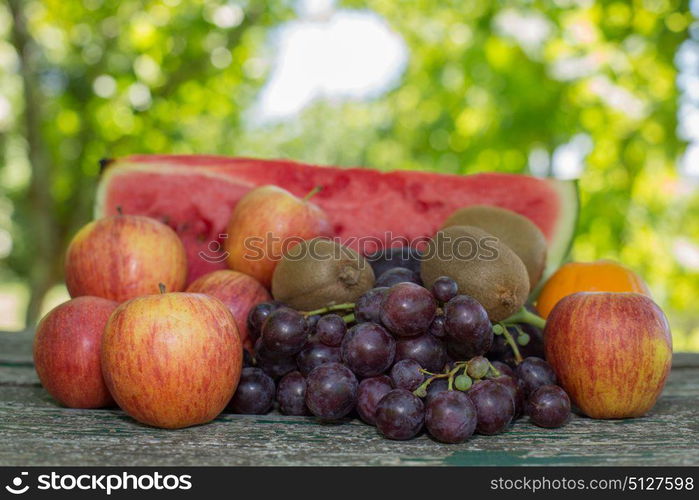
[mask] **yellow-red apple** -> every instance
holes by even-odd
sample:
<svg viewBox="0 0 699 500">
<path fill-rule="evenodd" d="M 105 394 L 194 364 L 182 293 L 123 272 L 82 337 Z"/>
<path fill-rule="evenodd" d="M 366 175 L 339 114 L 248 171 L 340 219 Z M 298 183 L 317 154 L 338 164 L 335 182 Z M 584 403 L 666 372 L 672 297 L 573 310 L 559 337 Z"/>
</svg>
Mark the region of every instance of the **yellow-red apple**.
<svg viewBox="0 0 699 500">
<path fill-rule="evenodd" d="M 184 290 L 187 274 L 187 262 L 184 246 L 175 232 L 168 226 L 152 218 L 133 215 L 116 215 L 90 222 L 74 236 L 67 250 L 65 265 L 66 284 L 71 297 L 87 295 L 97 296 L 120 302 L 142 295 L 157 293 L 160 282 L 171 292 Z"/>
<path fill-rule="evenodd" d="M 230 270 L 218 270 L 202 276 L 190 284 L 187 288 L 187 292 L 202 293 L 216 297 L 224 303 L 232 313 L 238 328 L 238 332 L 244 347 L 252 351 L 256 339 L 251 338 L 247 323 L 247 318 L 250 310 L 256 305 L 263 302 L 268 302 L 272 300 L 270 293 L 254 278 L 246 274 Z"/>
<path fill-rule="evenodd" d="M 302 199 L 277 186 L 268 185 L 256 188 L 247 193 L 236 205 L 228 225 L 225 247 L 228 254 L 227 261 L 230 268 L 252 276 L 269 289 L 275 267 L 285 252 L 301 241 L 320 236 L 332 236 L 332 226 L 324 211 L 308 200 L 308 196 Z"/>
<path fill-rule="evenodd" d="M 648 296 L 634 293 L 594 292 L 579 292 L 561 299 L 548 316 L 544 333 L 546 358 L 556 373 L 558 381 L 581 411 L 592 418 L 625 418 L 642 416 L 652 408 L 663 389 L 671 367 L 672 353 L 671 333 L 664 313 Z"/>
<path fill-rule="evenodd" d="M 118 405 L 133 418 L 148 425 L 165 428 L 180 428 L 209 422 L 219 415 L 231 398 L 238 383 L 242 366 L 242 347 L 233 315 L 221 301 L 208 295 L 182 292 L 157 294 L 135 298 L 120 305 L 114 312 L 107 323 L 103 339 L 101 356 L 104 379 Z"/>
<path fill-rule="evenodd" d="M 105 384 L 101 370 L 100 353 L 102 337 L 108 318 L 119 303 L 98 297 L 82 296 L 68 301 L 52 309 L 39 323 L 36 329 L 33 346 L 33 356 L 35 368 L 42 386 L 62 405 L 73 408 L 98 408 L 111 406 L 115 403 Z"/>
</svg>

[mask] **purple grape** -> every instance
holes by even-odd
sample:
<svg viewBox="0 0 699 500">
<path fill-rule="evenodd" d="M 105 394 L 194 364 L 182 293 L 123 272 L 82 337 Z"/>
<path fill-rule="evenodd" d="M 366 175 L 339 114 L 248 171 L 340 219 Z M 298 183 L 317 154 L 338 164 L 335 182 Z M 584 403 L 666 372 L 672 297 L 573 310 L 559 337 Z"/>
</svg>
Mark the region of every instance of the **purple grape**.
<svg viewBox="0 0 699 500">
<path fill-rule="evenodd" d="M 445 323 L 445 328 L 450 346 L 452 346 L 452 351 L 459 354 L 460 359 L 465 360 L 476 356 L 485 354 L 490 348 L 493 338 L 492 327 L 486 311 L 481 304 L 471 297 L 464 295 L 458 295 L 444 305 Z"/>
<path fill-rule="evenodd" d="M 414 283 L 399 283 L 390 288 L 381 305 L 381 322 L 395 335 L 399 337 L 412 337 L 426 332 L 436 314 L 436 303 L 430 292 L 426 289 Z"/>
<path fill-rule="evenodd" d="M 262 342 L 261 338 L 256 341 L 254 345 L 254 349 L 255 359 L 259 358 L 261 356 L 270 357 L 279 357 L 281 356 L 275 355 L 265 348 Z"/>
<path fill-rule="evenodd" d="M 243 349 L 243 367 L 250 367 L 254 366 L 254 358 L 253 356 L 247 348 Z"/>
<path fill-rule="evenodd" d="M 358 377 L 370 377 L 382 374 L 389 369 L 394 360 L 396 349 L 395 339 L 382 327 L 374 323 L 360 323 L 349 329 L 342 342 L 341 349 L 341 359 Z"/>
<path fill-rule="evenodd" d="M 461 361 L 465 361 L 472 357 L 472 351 L 467 345 L 463 344 L 455 343 L 447 339 L 446 343 L 448 355 L 455 360 Z"/>
<path fill-rule="evenodd" d="M 255 352 L 256 366 L 260 368 L 271 377 L 275 380 L 288 373 L 296 369 L 296 363 L 293 356 L 280 355 L 269 351 L 263 344 L 261 338 L 255 342 Z"/>
<path fill-rule="evenodd" d="M 538 357 L 543 359 L 545 358 L 543 337 L 543 331 L 535 326 L 528 324 L 521 324 L 520 327 L 529 337 L 529 342 L 524 346 L 519 347 L 520 352 L 523 357 Z"/>
<path fill-rule="evenodd" d="M 272 312 L 281 307 L 281 303 L 277 302 L 265 302 L 256 305 L 249 312 L 247 320 L 248 330 L 254 342 L 260 337 L 262 327 L 265 321 Z"/>
<path fill-rule="evenodd" d="M 390 269 L 397 267 L 407 268 L 415 272 L 420 272 L 421 254 L 416 248 L 407 246 L 398 246 L 386 249 L 382 249 L 372 254 L 367 255 L 366 259 L 369 261 L 373 269 L 375 276 L 380 276 Z"/>
<path fill-rule="evenodd" d="M 327 346 L 319 342 L 310 342 L 296 357 L 296 363 L 301 374 L 306 377 L 313 369 L 326 363 L 341 362 L 341 356 L 340 348 Z"/>
<path fill-rule="evenodd" d="M 491 365 L 500 372 L 500 374 L 508 376 L 515 378 L 516 377 L 515 373 L 511 367 L 507 364 L 501 361 L 491 361 Z"/>
<path fill-rule="evenodd" d="M 544 358 L 543 331 L 529 324 L 521 324 L 520 327 L 529 337 L 529 342 L 525 345 L 518 344 L 518 348 L 522 357 L 535 357 Z M 503 335 L 494 335 L 493 341 L 487 355 L 489 359 L 499 360 L 511 365 L 515 365 L 514 353 L 510 345 L 506 341 Z M 507 329 L 513 339 L 517 340 L 519 336 L 518 330 L 512 326 L 508 326 Z"/>
<path fill-rule="evenodd" d="M 263 346 L 270 352 L 279 355 L 293 355 L 297 353 L 306 345 L 308 338 L 305 319 L 302 314 L 288 307 L 281 307 L 271 313 L 263 325 L 261 338 Z"/>
<path fill-rule="evenodd" d="M 464 361 L 469 358 L 466 348 L 464 350 L 462 345 L 455 344 L 446 340 L 446 347 L 448 356 L 454 360 Z"/>
<path fill-rule="evenodd" d="M 488 359 L 499 360 L 512 366 L 516 365 L 514 353 L 511 347 L 506 341 L 504 335 L 494 335 L 492 344 L 487 354 Z M 536 334 L 533 327 L 529 342 L 525 347 L 518 343 L 518 349 L 523 357 L 533 356 L 542 357 L 543 351 L 543 342 L 541 337 L 541 333 Z M 508 326 L 507 329 L 513 339 L 517 340 L 519 336 L 517 329 L 512 326 Z"/>
<path fill-rule="evenodd" d="M 446 360 L 446 349 L 444 343 L 429 334 L 425 334 L 417 337 L 399 340 L 396 344 L 396 352 L 395 361 L 399 361 L 405 359 L 413 359 L 419 363 L 425 370 L 432 372 L 440 371 L 444 367 Z"/>
<path fill-rule="evenodd" d="M 419 285 L 423 284 L 418 273 L 409 269 L 400 267 L 396 267 L 386 271 L 378 277 L 375 283 L 375 287 L 391 287 L 396 284 L 404 282 L 410 282 Z"/>
<path fill-rule="evenodd" d="M 306 387 L 306 381 L 299 371 L 294 371 L 287 374 L 279 381 L 277 389 L 276 398 L 279 405 L 280 412 L 286 415 L 291 415 L 298 416 L 311 414 L 305 404 Z"/>
<path fill-rule="evenodd" d="M 571 412 L 571 405 L 570 400 L 567 394 L 561 387 L 554 385 L 546 385 L 540 387 L 530 395 L 528 402 L 528 412 L 532 423 L 538 426 L 548 428 L 555 428 L 563 426 L 569 420 Z"/>
<path fill-rule="evenodd" d="M 342 317 L 336 314 L 329 314 L 319 319 L 315 329 L 316 334 L 320 342 L 328 346 L 335 347 L 340 346 L 347 329 L 346 325 Z"/>
<path fill-rule="evenodd" d="M 514 362 L 514 356 L 511 347 L 507 343 L 503 335 L 493 335 L 493 340 L 487 353 L 487 357 L 492 360 L 499 360 L 507 363 Z"/>
<path fill-rule="evenodd" d="M 501 384 L 491 380 L 484 380 L 476 382 L 471 389 L 467 393 L 476 408 L 478 421 L 476 429 L 480 434 L 491 435 L 504 431 L 513 418 L 515 409 L 515 404 L 512 396 L 510 390 Z"/>
<path fill-rule="evenodd" d="M 443 378 L 433 380 L 428 386 L 427 389 L 427 394 L 425 398 L 425 404 L 429 404 L 431 400 L 439 394 L 448 391 L 448 379 Z"/>
<path fill-rule="evenodd" d="M 402 440 L 410 439 L 419 433 L 423 425 L 425 412 L 423 402 L 411 392 L 404 389 L 393 389 L 382 398 L 377 406 L 375 414 L 376 425 L 380 433 L 389 439 Z"/>
<path fill-rule="evenodd" d="M 371 289 L 358 298 L 355 304 L 355 318 L 358 323 L 365 322 L 373 322 L 379 324 L 380 322 L 380 316 L 381 304 L 389 289 L 386 287 L 380 287 Z"/>
<path fill-rule="evenodd" d="M 336 420 L 344 417 L 350 413 L 356 405 L 358 384 L 356 377 L 349 368 L 339 363 L 326 363 L 312 370 L 307 378 L 306 405 L 312 414 L 325 420 Z"/>
<path fill-rule="evenodd" d="M 422 368 L 418 362 L 412 359 L 404 359 L 395 363 L 391 369 L 390 376 L 395 388 L 400 388 L 412 391 L 416 390 L 424 381 L 425 377 L 421 370 Z"/>
<path fill-rule="evenodd" d="M 392 380 L 387 376 L 381 375 L 376 377 L 366 378 L 359 383 L 357 395 L 357 404 L 356 408 L 360 418 L 370 425 L 375 425 L 375 416 L 376 408 L 380 400 L 389 392 L 393 389 Z"/>
<path fill-rule="evenodd" d="M 259 368 L 248 367 L 243 368 L 239 382 L 235 392 L 227 407 L 230 411 L 240 414 L 265 414 L 269 412 L 272 407 L 275 393 L 275 386 L 273 380 Z"/>
<path fill-rule="evenodd" d="M 477 414 L 476 409 L 468 395 L 459 391 L 448 391 L 439 393 L 431 399 L 426 408 L 425 423 L 427 430 L 436 440 L 446 443 L 461 443 L 467 440 L 473 433 L 477 424 Z"/>
<path fill-rule="evenodd" d="M 526 357 L 516 368 L 516 375 L 524 384 L 525 391 L 527 395 L 531 394 L 539 388 L 545 385 L 556 385 L 556 377 L 554 372 L 550 365 L 543 359 L 535 357 Z"/>
<path fill-rule="evenodd" d="M 436 279 L 432 286 L 432 293 L 437 300 L 442 303 L 446 303 L 457 295 L 458 291 L 458 285 L 455 280 L 447 276 L 443 276 Z"/>
<path fill-rule="evenodd" d="M 297 364 L 294 357 L 269 358 L 258 356 L 257 361 L 257 366 L 263 370 L 268 375 L 275 380 L 297 369 Z"/>
<path fill-rule="evenodd" d="M 307 332 L 314 332 L 317 324 L 320 319 L 323 316 L 315 314 L 317 315 L 314 315 L 308 316 L 305 318 L 306 324 L 306 328 Z"/>
<path fill-rule="evenodd" d="M 447 348 L 446 350 L 446 344 L 443 344 L 446 351 L 447 351 L 445 357 L 445 363 L 443 367 L 440 371 L 444 372 L 445 371 L 449 371 L 453 366 L 456 361 L 449 353 Z"/>
<path fill-rule="evenodd" d="M 446 337 L 445 324 L 445 319 L 443 315 L 436 315 L 429 327 L 428 332 L 431 335 L 439 339 L 443 339 Z"/>
<path fill-rule="evenodd" d="M 526 397 L 523 385 L 519 379 L 506 375 L 500 375 L 500 376 L 490 379 L 502 385 L 507 388 L 511 395 L 515 404 L 515 409 L 513 417 L 516 419 L 523 415 L 525 407 Z"/>
</svg>

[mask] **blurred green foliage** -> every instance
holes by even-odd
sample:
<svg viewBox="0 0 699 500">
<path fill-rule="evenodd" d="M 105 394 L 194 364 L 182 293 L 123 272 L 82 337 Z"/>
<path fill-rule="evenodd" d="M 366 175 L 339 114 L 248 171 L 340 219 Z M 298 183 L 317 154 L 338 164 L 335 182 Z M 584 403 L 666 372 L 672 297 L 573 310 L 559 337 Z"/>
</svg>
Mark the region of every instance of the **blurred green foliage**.
<svg viewBox="0 0 699 500">
<path fill-rule="evenodd" d="M 699 350 L 699 318 L 694 309 L 699 295 L 699 272 L 683 264 L 676 256 L 678 245 L 699 245 L 699 193 L 678 172 L 678 160 L 686 145 L 677 138 L 678 104 L 676 53 L 694 21 L 685 0 L 588 1 L 582 0 L 543 0 L 488 2 L 477 0 L 346 0 L 341 8 L 371 10 L 383 16 L 408 45 L 408 68 L 389 92 L 367 100 L 318 100 L 298 115 L 278 123 L 249 125 L 245 119 L 268 75 L 275 55 L 269 38 L 275 26 L 295 18 L 294 2 L 250 0 L 230 3 L 241 14 L 235 22 L 218 27 L 211 16 L 222 1 L 11 1 L 0 9 L 0 88 L 12 106 L 11 116 L 0 122 L 2 155 L 0 206 L 0 228 L 12 233 L 13 252 L 1 262 L 0 276 L 31 281 L 36 303 L 49 286 L 61 279 L 60 258 L 70 235 L 89 218 L 99 158 L 137 153 L 212 153 L 292 158 L 310 162 L 465 173 L 491 170 L 551 174 L 552 157 L 573 140 L 589 149 L 580 178 L 582 208 L 573 259 L 617 258 L 641 273 L 672 320 L 677 348 Z M 507 26 L 515 18 L 535 22 L 544 36 L 534 39 Z M 26 17 L 25 47 L 13 20 L 18 14 Z M 36 235 L 38 226 L 51 234 L 41 249 Z M 53 264 L 37 271 L 38 254 Z M 47 204 L 37 204 L 36 192 L 49 195 Z M 27 120 L 27 111 L 37 113 L 36 121 Z"/>
</svg>

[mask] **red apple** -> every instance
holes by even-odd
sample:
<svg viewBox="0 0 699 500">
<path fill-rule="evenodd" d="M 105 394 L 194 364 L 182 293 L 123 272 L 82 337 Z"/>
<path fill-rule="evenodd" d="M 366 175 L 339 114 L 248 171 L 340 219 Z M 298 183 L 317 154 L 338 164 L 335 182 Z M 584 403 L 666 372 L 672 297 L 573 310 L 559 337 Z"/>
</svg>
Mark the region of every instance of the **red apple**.
<svg viewBox="0 0 699 500">
<path fill-rule="evenodd" d="M 652 408 L 662 391 L 671 367 L 672 353 L 671 333 L 664 312 L 648 297 L 637 293 L 579 292 L 561 299 L 548 316 L 544 333 L 546 357 L 556 374 L 558 381 L 581 411 L 593 418 L 625 418 L 642 416 Z"/>
<path fill-rule="evenodd" d="M 39 323 L 36 330 L 33 347 L 33 356 L 36 371 L 43 387 L 62 405 L 73 408 L 96 408 L 112 406 L 114 402 L 103 379 L 100 360 L 100 349 L 102 337 L 108 318 L 117 306 L 117 302 L 97 297 L 86 296 L 73 299 L 58 306 L 49 312 Z"/>
<path fill-rule="evenodd" d="M 274 270 L 283 253 L 301 241 L 320 236 L 331 236 L 332 230 L 331 224 L 325 213 L 319 207 L 308 201 L 308 196 L 302 200 L 281 188 L 269 185 L 253 189 L 242 198 L 235 207 L 228 225 L 228 236 L 225 243 L 225 248 L 228 253 L 227 260 L 229 268 L 251 275 L 269 289 Z"/>
<path fill-rule="evenodd" d="M 111 316 L 105 329 L 101 354 L 103 374 L 108 388 L 119 406 L 134 419 L 152 426 L 166 428 L 180 428 L 209 422 L 221 413 L 231 398 L 238 383 L 242 366 L 242 347 L 233 316 L 222 302 L 208 295 L 192 293 L 164 293 L 135 298 L 120 305 Z"/>
<path fill-rule="evenodd" d="M 170 291 L 184 290 L 187 274 L 187 262 L 184 246 L 175 232 L 168 226 L 152 218 L 132 215 L 116 215 L 93 221 L 82 228 L 73 238 L 68 248 L 65 263 L 66 283 L 71 297 L 87 295 L 97 296 L 120 302 L 139 296 L 158 292 L 160 282 Z"/>
<path fill-rule="evenodd" d="M 249 312 L 255 305 L 273 300 L 270 294 L 255 278 L 240 272 L 229 270 L 218 270 L 200 277 L 188 286 L 187 292 L 202 293 L 216 297 L 224 303 L 232 313 L 237 325 L 239 334 L 244 347 L 252 351 L 256 339 L 252 338 L 248 329 L 247 320 Z"/>
</svg>

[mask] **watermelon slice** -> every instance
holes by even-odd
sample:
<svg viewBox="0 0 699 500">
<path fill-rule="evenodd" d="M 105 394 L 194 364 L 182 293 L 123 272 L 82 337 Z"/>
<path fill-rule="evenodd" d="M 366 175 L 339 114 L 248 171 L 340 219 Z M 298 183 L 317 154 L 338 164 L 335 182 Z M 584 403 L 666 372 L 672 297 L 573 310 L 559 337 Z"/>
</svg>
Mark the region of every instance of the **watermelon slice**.
<svg viewBox="0 0 699 500">
<path fill-rule="evenodd" d="M 152 216 L 168 223 L 182 238 L 188 253 L 190 281 L 208 272 L 225 267 L 225 259 L 222 253 L 224 232 L 233 207 L 246 192 L 257 186 L 271 184 L 280 186 L 299 196 L 303 196 L 316 186 L 324 187 L 312 200 L 327 212 L 339 237 L 350 246 L 365 252 L 373 251 L 379 246 L 400 244 L 431 236 L 455 209 L 472 204 L 491 204 L 512 210 L 529 218 L 542 230 L 549 244 L 547 268 L 549 272 L 559 266 L 567 252 L 574 233 L 578 209 L 577 187 L 575 183 L 513 174 L 485 173 L 463 176 L 411 171 L 382 172 L 370 169 L 315 166 L 288 161 L 191 155 L 137 155 L 103 162 L 103 173 L 99 184 L 95 209 L 96 218 L 115 213 L 120 206 L 124 213 Z"/>
</svg>

